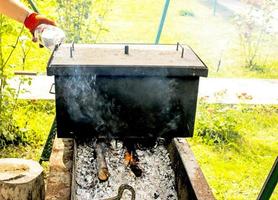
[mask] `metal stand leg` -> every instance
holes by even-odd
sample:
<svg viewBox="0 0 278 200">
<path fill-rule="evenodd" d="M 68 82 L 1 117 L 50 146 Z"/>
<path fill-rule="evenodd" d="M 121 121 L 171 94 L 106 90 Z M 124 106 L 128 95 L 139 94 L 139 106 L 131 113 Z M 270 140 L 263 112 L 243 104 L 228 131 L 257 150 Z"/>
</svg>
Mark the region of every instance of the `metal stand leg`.
<svg viewBox="0 0 278 200">
<path fill-rule="evenodd" d="M 52 148 L 54 139 L 55 139 L 56 131 L 56 117 L 55 117 L 52 124 L 49 134 L 47 139 L 43 150 L 39 161 L 40 165 L 42 162 L 43 161 L 49 161 L 49 160 L 51 153 Z"/>
<path fill-rule="evenodd" d="M 278 155 L 276 159 L 276 160 L 267 178 L 259 195 L 257 199 L 258 200 L 268 200 L 271 196 L 277 184 L 278 180 Z"/>
</svg>

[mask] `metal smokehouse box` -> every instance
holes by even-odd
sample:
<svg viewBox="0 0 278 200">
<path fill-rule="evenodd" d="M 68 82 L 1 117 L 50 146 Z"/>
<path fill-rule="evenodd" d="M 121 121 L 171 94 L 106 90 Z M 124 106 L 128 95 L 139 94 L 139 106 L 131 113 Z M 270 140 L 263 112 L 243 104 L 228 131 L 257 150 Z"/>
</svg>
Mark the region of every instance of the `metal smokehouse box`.
<svg viewBox="0 0 278 200">
<path fill-rule="evenodd" d="M 198 91 L 199 76 L 207 77 L 208 69 L 191 48 L 185 45 L 156 45 L 134 44 L 127 45 L 123 44 L 64 44 L 57 48 L 53 53 L 47 68 L 47 74 L 55 77 L 56 113 L 58 137 L 88 137 L 111 138 L 150 139 L 160 137 L 171 139 L 175 137 L 189 137 L 193 135 Z"/>
</svg>

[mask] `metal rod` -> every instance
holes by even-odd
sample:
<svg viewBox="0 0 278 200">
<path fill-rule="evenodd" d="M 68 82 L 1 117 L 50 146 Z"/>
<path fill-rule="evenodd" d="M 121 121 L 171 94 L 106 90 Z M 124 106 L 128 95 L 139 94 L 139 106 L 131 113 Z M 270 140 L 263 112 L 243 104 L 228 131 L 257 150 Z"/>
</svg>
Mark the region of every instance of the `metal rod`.
<svg viewBox="0 0 278 200">
<path fill-rule="evenodd" d="M 180 44 L 178 43 L 180 42 L 177 42 L 176 50 L 177 52 Z"/>
<path fill-rule="evenodd" d="M 184 56 L 184 47 L 182 47 L 182 51 L 181 58 L 185 57 Z"/>
<path fill-rule="evenodd" d="M 184 56 L 184 47 L 178 42 L 177 41 L 176 51 L 180 50 L 179 49 L 179 45 L 182 49 L 181 58 L 185 57 Z"/>
<path fill-rule="evenodd" d="M 72 41 L 71 45 L 73 52 L 75 50 L 75 46 L 73 45 L 75 45 L 74 41 Z"/>
<path fill-rule="evenodd" d="M 128 55 L 129 53 L 129 46 L 127 44 L 125 47 L 125 54 Z"/>
<path fill-rule="evenodd" d="M 28 0 L 28 2 L 32 8 L 36 13 L 40 13 L 34 1 L 32 0 Z"/>
<path fill-rule="evenodd" d="M 49 161 L 50 156 L 52 151 L 53 143 L 55 138 L 56 132 L 56 125 L 57 127 L 56 120 L 56 116 L 55 116 L 48 136 L 42 152 L 40 158 L 39 162 L 40 164 L 44 161 Z"/>
<path fill-rule="evenodd" d="M 37 74 L 37 72 L 27 71 L 16 71 L 15 70 L 14 75 L 23 75 L 32 76 L 36 76 Z"/>
<path fill-rule="evenodd" d="M 71 45 L 70 50 L 70 58 L 73 58 L 73 49 Z"/>
<path fill-rule="evenodd" d="M 158 44 L 160 40 L 161 35 L 165 21 L 167 14 L 168 9 L 170 2 L 170 0 L 165 0 L 165 4 L 162 15 L 160 22 L 160 23 L 157 34 L 155 42 L 155 44 Z"/>
<path fill-rule="evenodd" d="M 215 17 L 217 5 L 217 0 L 213 0 L 213 14 Z"/>
<path fill-rule="evenodd" d="M 266 200 L 270 199 L 271 196 L 277 184 L 278 180 L 278 155 L 271 170 L 267 178 L 259 195 L 257 199 L 258 200 Z"/>
</svg>

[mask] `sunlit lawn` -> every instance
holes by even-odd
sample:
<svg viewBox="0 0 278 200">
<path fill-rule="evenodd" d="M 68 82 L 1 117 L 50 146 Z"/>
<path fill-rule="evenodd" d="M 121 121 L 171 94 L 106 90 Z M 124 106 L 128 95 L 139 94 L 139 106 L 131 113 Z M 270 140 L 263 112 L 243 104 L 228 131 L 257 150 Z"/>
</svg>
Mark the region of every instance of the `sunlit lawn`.
<svg viewBox="0 0 278 200">
<path fill-rule="evenodd" d="M 256 199 L 263 184 L 278 154 L 278 106 L 258 106 L 244 105 L 243 109 L 231 108 L 228 106 L 220 106 L 226 109 L 226 115 L 236 119 L 237 121 L 236 129 L 242 138 L 237 142 L 228 144 L 221 147 L 213 145 L 207 145 L 201 142 L 200 137 L 195 137 L 192 139 L 188 139 L 192 149 L 217 199 L 239 199 L 243 200 L 250 199 Z M 200 116 L 204 114 L 204 110 L 200 109 L 199 108 L 196 120 L 200 120 Z M 272 197 L 273 200 L 278 198 L 278 188 L 276 188 L 275 193 Z M 209 121 L 213 116 L 213 112 L 211 116 L 207 116 Z M 196 131 L 199 128 L 197 122 Z"/>
</svg>

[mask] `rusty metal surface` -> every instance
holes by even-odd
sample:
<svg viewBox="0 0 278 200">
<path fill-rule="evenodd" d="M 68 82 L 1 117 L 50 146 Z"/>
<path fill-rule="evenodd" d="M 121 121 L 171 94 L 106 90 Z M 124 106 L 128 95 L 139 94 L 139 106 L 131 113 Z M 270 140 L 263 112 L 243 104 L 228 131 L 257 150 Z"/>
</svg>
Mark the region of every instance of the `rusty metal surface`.
<svg viewBox="0 0 278 200">
<path fill-rule="evenodd" d="M 193 199 L 206 200 L 213 200 L 215 199 L 211 190 L 195 158 L 193 153 L 190 148 L 190 147 L 185 138 L 174 138 L 174 143 L 177 149 L 179 155 L 182 161 L 184 167 L 186 171 L 187 176 L 192 187 L 194 193 L 196 197 Z"/>
<path fill-rule="evenodd" d="M 75 172 L 76 168 L 75 170 L 77 151 L 77 147 L 76 142 L 73 138 L 73 157 L 72 162 L 71 179 L 72 177 L 71 182 L 71 189 L 70 200 L 76 200 L 76 195 L 74 195 L 75 190 L 76 191 L 75 183 L 76 175 L 75 177 Z"/>
<path fill-rule="evenodd" d="M 52 155 L 50 161 L 50 174 L 47 181 L 48 185 L 46 195 L 46 200 L 70 200 L 71 191 L 74 191 L 74 188 L 70 188 L 75 184 L 71 184 L 72 179 L 71 178 L 74 164 L 73 163 L 74 155 L 75 151 L 73 145 L 74 147 L 74 140 L 70 139 L 60 139 L 56 138 L 54 144 Z M 209 200 L 213 200 L 215 199 L 209 186 L 191 150 L 189 145 L 184 138 L 175 138 L 174 141 L 174 147 L 176 152 L 181 159 L 183 165 L 187 174 L 189 181 L 193 189 L 194 197 L 189 193 L 178 194 L 183 198 L 178 199 L 190 199 Z M 188 179 L 186 177 L 178 177 L 184 180 Z M 172 160 L 173 164 L 178 160 Z M 182 193 L 182 190 L 177 192 Z M 190 189 L 186 189 L 187 192 Z"/>
<path fill-rule="evenodd" d="M 75 44 L 73 49 L 71 44 L 63 44 L 54 52 L 49 64 L 47 71 L 48 75 L 65 75 L 76 74 L 78 69 L 79 74 L 95 73 L 98 75 L 126 75 L 130 76 L 134 75 L 136 76 L 140 75 L 145 76 L 207 76 L 208 71 L 206 66 L 194 52 L 191 48 L 185 45 L 177 50 L 177 45 L 153 45 L 133 44 L 129 45 L 119 44 L 97 44 L 93 45 L 85 44 Z"/>
</svg>

